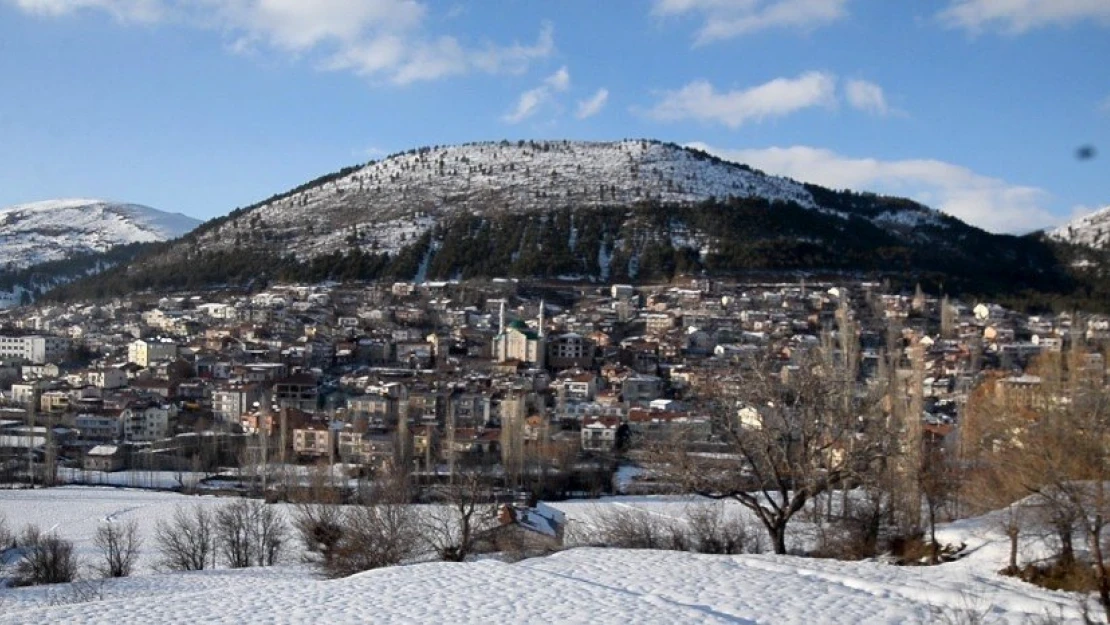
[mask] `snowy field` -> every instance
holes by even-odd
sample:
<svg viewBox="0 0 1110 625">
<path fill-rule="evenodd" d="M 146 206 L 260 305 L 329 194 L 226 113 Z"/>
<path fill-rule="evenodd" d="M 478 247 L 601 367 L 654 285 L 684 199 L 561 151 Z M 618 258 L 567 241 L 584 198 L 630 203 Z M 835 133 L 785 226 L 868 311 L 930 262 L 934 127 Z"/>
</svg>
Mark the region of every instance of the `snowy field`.
<svg viewBox="0 0 1110 625">
<path fill-rule="evenodd" d="M 492 623 L 515 622 L 598 623 L 1012 623 L 1080 622 L 1075 596 L 1047 591 L 995 574 L 1005 561 L 1006 545 L 991 516 L 946 526 L 941 537 L 945 542 L 966 542 L 971 553 L 964 560 L 935 567 L 898 567 L 876 562 L 843 562 L 769 555 L 710 556 L 671 552 L 576 548 L 552 556 L 510 564 L 491 560 L 463 564 L 427 563 L 375 571 L 340 580 L 322 580 L 295 563 L 271 569 L 222 570 L 185 574 L 156 574 L 151 569 L 153 548 L 148 543 L 137 577 L 95 584 L 92 592 L 70 592 L 66 586 L 0 590 L 0 623 L 404 623 Z M 152 537 L 156 521 L 171 514 L 178 505 L 219 506 L 225 499 L 107 488 L 67 487 L 32 491 L 0 491 L 0 511 L 14 530 L 31 521 L 75 542 L 82 557 L 93 558 L 92 534 L 105 519 L 135 519 L 145 537 Z M 623 497 L 594 502 L 569 502 L 554 504 L 569 514 L 568 534 L 613 508 L 633 508 L 665 517 L 681 517 L 690 501 L 677 498 Z"/>
</svg>

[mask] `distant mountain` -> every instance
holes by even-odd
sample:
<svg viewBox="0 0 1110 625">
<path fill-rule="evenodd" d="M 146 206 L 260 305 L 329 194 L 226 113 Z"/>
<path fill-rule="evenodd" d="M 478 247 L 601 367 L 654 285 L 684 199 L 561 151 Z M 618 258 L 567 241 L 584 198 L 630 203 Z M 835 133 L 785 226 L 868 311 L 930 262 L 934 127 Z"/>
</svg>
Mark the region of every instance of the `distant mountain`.
<svg viewBox="0 0 1110 625">
<path fill-rule="evenodd" d="M 1095 248 L 1105 248 L 1110 241 L 1110 206 L 1106 206 L 1094 212 L 1078 218 L 1048 233 L 1051 238 L 1065 242 Z"/>
<path fill-rule="evenodd" d="M 277 242 L 300 259 L 308 259 L 350 246 L 349 237 L 356 233 L 357 245 L 365 251 L 396 253 L 446 219 L 476 213 L 488 216 L 540 214 L 569 207 L 580 209 L 631 205 L 646 202 L 689 205 L 715 198 L 758 198 L 773 202 L 790 203 L 825 214 L 844 216 L 843 212 L 819 206 L 808 186 L 789 179 L 776 177 L 690 149 L 654 141 L 628 140 L 616 142 L 528 141 L 471 144 L 417 149 L 358 167 L 349 168 L 262 203 L 215 226 L 202 228 L 196 241 L 206 249 L 227 250 L 243 244 L 253 234 Z M 924 207 L 909 205 L 871 216 L 877 225 L 892 230 L 941 221 L 941 215 Z"/>
<path fill-rule="evenodd" d="M 628 140 L 616 142 L 508 141 L 420 148 L 327 175 L 204 224 L 175 243 L 157 245 L 134 262 L 59 292 L 59 296 L 254 283 L 260 280 L 387 279 L 411 280 L 509 276 L 602 281 L 659 281 L 678 274 L 737 275 L 753 272 L 859 272 L 941 285 L 953 292 L 959 288 L 995 292 L 1058 289 L 1070 282 L 1049 241 L 1040 236 L 1018 237 L 988 233 L 910 200 L 828 189 L 774 176 L 685 147 L 651 140 Z"/>
<path fill-rule="evenodd" d="M 180 214 L 163 212 L 145 206 L 86 199 L 62 199 L 15 205 L 0 209 L 0 308 L 20 300 L 23 292 L 35 292 L 72 279 L 97 272 L 134 256 L 144 244 L 174 239 L 194 229 L 201 221 Z"/>
<path fill-rule="evenodd" d="M 8 269 L 20 269 L 45 262 L 61 260 L 73 255 L 103 252 L 120 245 L 169 240 L 180 236 L 200 225 L 200 221 L 180 214 L 163 212 L 145 206 L 86 199 L 62 199 L 15 205 L 0 209 L 0 267 Z"/>
</svg>

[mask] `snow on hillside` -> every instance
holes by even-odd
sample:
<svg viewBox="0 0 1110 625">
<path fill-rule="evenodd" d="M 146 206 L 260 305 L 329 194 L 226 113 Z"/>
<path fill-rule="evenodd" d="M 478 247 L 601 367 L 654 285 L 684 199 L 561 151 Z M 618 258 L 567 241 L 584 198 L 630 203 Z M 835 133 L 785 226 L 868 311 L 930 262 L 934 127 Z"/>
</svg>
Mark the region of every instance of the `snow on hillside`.
<svg viewBox="0 0 1110 625">
<path fill-rule="evenodd" d="M 704 157 L 688 149 L 652 141 L 629 140 L 617 142 L 575 142 L 571 141 L 482 143 L 423 149 L 373 162 L 339 178 L 267 204 L 204 236 L 207 245 L 230 246 L 247 231 L 262 229 L 304 258 L 348 247 L 348 238 L 357 233 L 365 250 L 396 251 L 431 228 L 439 218 L 460 211 L 491 211 L 536 212 L 568 206 L 583 207 L 626 204 L 649 199 L 673 203 L 694 203 L 713 197 L 759 197 L 774 201 L 790 201 L 816 209 L 812 195 L 796 181 L 756 173 L 744 167 Z"/>
<path fill-rule="evenodd" d="M 0 208 L 0 267 L 21 268 L 49 261 L 59 260 L 75 253 L 100 252 L 122 244 L 168 240 L 182 235 L 199 225 L 199 221 L 183 215 L 167 213 L 144 206 L 87 199 L 65 199 L 23 204 Z"/>
<path fill-rule="evenodd" d="M 935 567 L 901 567 L 875 562 L 847 562 L 768 555 L 714 556 L 669 552 L 581 548 L 512 564 L 489 560 L 462 564 L 430 563 L 382 569 L 339 580 L 321 580 L 300 566 L 160 575 L 149 572 L 150 555 L 144 557 L 140 576 L 92 586 L 92 599 L 70 604 L 90 590 L 63 586 L 0 590 L 0 623 L 295 623 L 493 623 L 516 622 L 596 623 L 997 623 L 1080 622 L 1074 595 L 1043 590 L 994 573 L 1004 562 L 1005 540 L 990 515 L 945 526 L 942 540 L 968 543 L 972 553 L 960 561 Z M 70 487 L 35 491 L 0 491 L 0 510 L 14 528 L 31 521 L 77 542 L 80 555 L 89 557 L 92 532 L 106 518 L 138 521 L 143 536 L 151 536 L 156 523 L 180 505 L 219 505 L 224 499 L 116 489 Z M 630 506 L 667 517 L 679 513 L 680 499 L 639 497 L 559 504 L 575 522 L 609 506 Z"/>
<path fill-rule="evenodd" d="M 1110 206 L 1106 206 L 1094 212 L 1078 218 L 1056 229 L 1049 232 L 1049 236 L 1056 239 L 1076 244 L 1099 248 L 1104 247 L 1110 240 Z"/>
<path fill-rule="evenodd" d="M 144 624 L 151 623 L 525 623 L 830 623 L 936 623 L 964 611 L 989 611 L 990 623 L 1020 623 L 1046 616 L 1076 616 L 1064 596 L 1009 583 L 948 574 L 942 569 L 909 569 L 871 563 L 849 563 L 767 556 L 707 556 L 670 552 L 575 549 L 548 557 L 508 564 L 490 560 L 472 563 L 433 563 L 384 569 L 330 581 L 310 579 L 298 569 L 218 571 L 114 581 L 100 589 L 104 599 L 88 603 L 48 606 L 21 601 L 20 593 L 39 594 L 42 590 L 8 591 L 0 623 Z"/>
</svg>

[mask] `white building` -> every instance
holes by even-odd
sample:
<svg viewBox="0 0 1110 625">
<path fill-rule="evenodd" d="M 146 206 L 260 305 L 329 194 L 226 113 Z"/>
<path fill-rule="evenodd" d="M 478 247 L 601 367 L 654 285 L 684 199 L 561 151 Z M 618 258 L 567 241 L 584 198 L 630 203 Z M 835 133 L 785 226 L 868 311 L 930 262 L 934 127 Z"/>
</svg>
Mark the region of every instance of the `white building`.
<svg viewBox="0 0 1110 625">
<path fill-rule="evenodd" d="M 169 339 L 144 340 L 139 339 L 130 343 L 128 347 L 128 361 L 147 368 L 152 362 L 176 359 L 178 351 L 178 345 Z"/>
<path fill-rule="evenodd" d="M 118 415 L 100 414 L 90 414 L 85 413 L 76 415 L 75 426 L 79 432 L 82 440 L 90 442 L 113 442 L 121 439 L 123 432 L 123 424 Z"/>
<path fill-rule="evenodd" d="M 581 430 L 581 446 L 583 450 L 600 451 L 611 451 L 616 447 L 617 431 L 620 423 L 618 419 L 612 418 L 599 418 L 586 421 Z"/>
<path fill-rule="evenodd" d="M 17 337 L 4 336 L 0 337 L 0 359 L 22 359 L 35 364 L 55 363 L 64 361 L 69 351 L 71 343 L 68 338 L 52 336 L 34 335 Z"/>
<path fill-rule="evenodd" d="M 123 432 L 125 440 L 132 442 L 150 442 L 168 437 L 170 419 L 176 415 L 176 409 L 171 406 L 160 406 L 152 405 L 144 407 L 133 407 L 125 409 L 121 414 L 121 419 L 123 423 Z"/>
<path fill-rule="evenodd" d="M 506 325 L 504 303 L 501 304 L 500 323 L 500 331 L 493 341 L 493 354 L 496 362 L 518 361 L 530 364 L 537 368 L 541 369 L 545 367 L 546 355 L 546 341 L 544 333 L 544 314 L 542 302 L 540 308 L 538 325 L 539 333 L 528 328 L 523 322 L 518 320 Z"/>
<path fill-rule="evenodd" d="M 128 379 L 126 373 L 120 369 L 113 367 L 108 368 L 89 371 L 86 376 L 86 382 L 91 385 L 101 389 L 116 389 L 128 386 Z"/>
</svg>

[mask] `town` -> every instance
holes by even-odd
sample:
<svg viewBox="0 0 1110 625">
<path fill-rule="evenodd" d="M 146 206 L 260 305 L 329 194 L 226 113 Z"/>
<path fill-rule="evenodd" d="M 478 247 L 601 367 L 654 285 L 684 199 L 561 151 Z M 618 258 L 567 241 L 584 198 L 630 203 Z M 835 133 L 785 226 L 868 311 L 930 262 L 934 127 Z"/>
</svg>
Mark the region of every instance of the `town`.
<svg viewBox="0 0 1110 625">
<path fill-rule="evenodd" d="M 1069 314 L 1029 316 L 986 302 L 959 302 L 922 293 L 890 294 L 880 283 L 805 281 L 751 284 L 691 278 L 681 284 L 656 286 L 543 284 L 508 280 L 345 285 L 277 286 L 253 293 L 218 291 L 13 309 L 1 313 L 0 482 L 115 484 L 162 488 L 236 489 L 277 499 L 318 485 L 321 474 L 337 489 L 372 478 L 385 467 L 402 468 L 419 485 L 452 481 L 457 472 L 479 468 L 509 496 L 552 499 L 613 493 L 662 493 L 673 487 L 643 469 L 651 448 L 679 440 L 702 453 L 726 452 L 706 400 L 744 382 L 744 363 L 769 352 L 786 371 L 808 350 L 829 343 L 838 332 L 855 332 L 854 355 L 858 387 L 878 386 L 892 348 L 894 373 L 933 444 L 955 448 L 968 395 L 988 382 L 994 392 L 1020 399 L 1041 381 L 1024 370 L 1038 353 L 1060 353 L 1078 321 Z M 1082 325 L 1091 345 L 1110 335 L 1110 317 L 1085 316 Z M 1091 347 L 1086 364 L 1105 376 L 1103 357 Z"/>
</svg>

